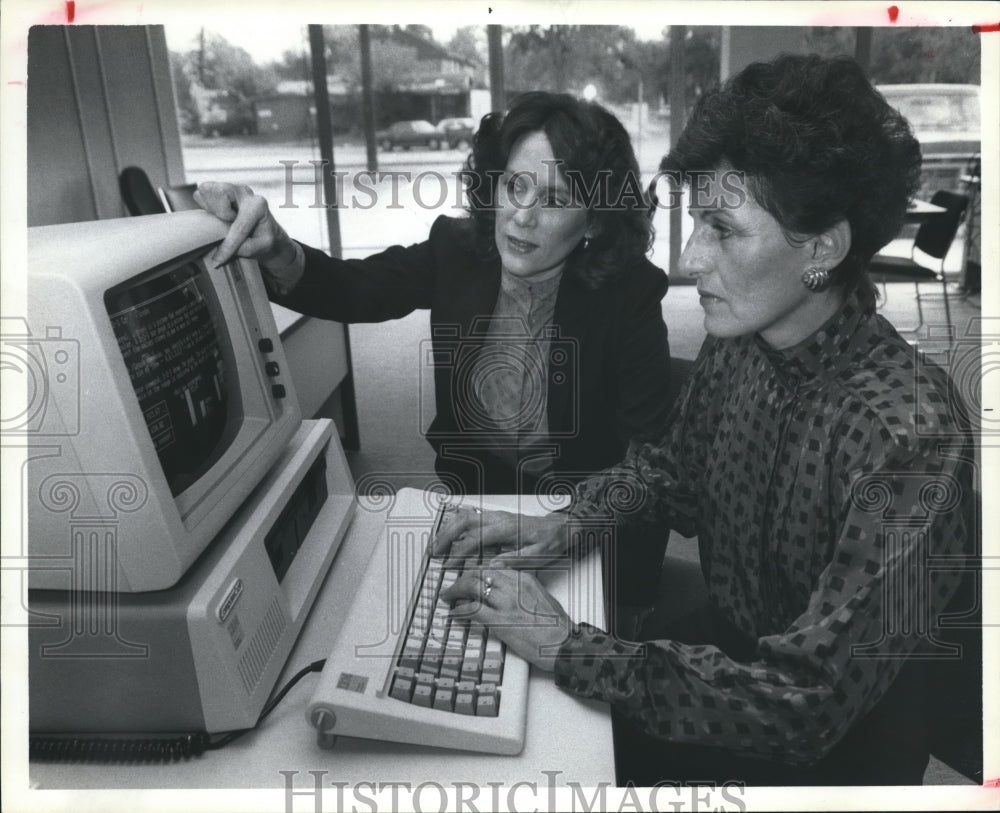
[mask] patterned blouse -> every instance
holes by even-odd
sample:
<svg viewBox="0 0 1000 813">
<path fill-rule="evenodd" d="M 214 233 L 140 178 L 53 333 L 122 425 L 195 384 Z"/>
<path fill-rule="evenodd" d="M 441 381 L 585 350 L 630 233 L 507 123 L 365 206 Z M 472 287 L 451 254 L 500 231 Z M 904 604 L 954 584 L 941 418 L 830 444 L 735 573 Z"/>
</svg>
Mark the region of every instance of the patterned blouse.
<svg viewBox="0 0 1000 813">
<path fill-rule="evenodd" d="M 970 546 L 971 440 L 963 413 L 942 370 L 922 362 L 886 320 L 850 299 L 830 321 L 798 346 L 776 352 L 757 337 L 707 340 L 664 433 L 656 442 L 633 441 L 623 463 L 579 484 L 570 514 L 578 526 L 659 522 L 698 539 L 701 562 L 713 607 L 757 644 L 752 662 L 736 661 L 712 645 L 683 645 L 672 640 L 626 643 L 588 625 L 578 625 L 560 650 L 555 669 L 557 685 L 582 696 L 608 701 L 648 732 L 666 740 L 724 747 L 803 765 L 819 759 L 887 692 L 907 653 L 935 647 L 925 629 L 954 592 L 960 574 L 940 567 L 951 556 L 961 557 Z"/>
<path fill-rule="evenodd" d="M 547 415 L 547 388 L 550 342 L 545 333 L 552 323 L 562 275 L 562 271 L 541 281 L 520 278 L 501 268 L 501 285 L 482 350 L 478 354 L 475 368 L 470 376 L 470 384 L 484 417 L 496 428 L 493 453 L 513 468 L 519 467 L 537 477 L 551 466 L 551 460 L 543 451 L 550 442 Z M 538 454 L 531 454 L 532 447 L 538 447 Z"/>
</svg>

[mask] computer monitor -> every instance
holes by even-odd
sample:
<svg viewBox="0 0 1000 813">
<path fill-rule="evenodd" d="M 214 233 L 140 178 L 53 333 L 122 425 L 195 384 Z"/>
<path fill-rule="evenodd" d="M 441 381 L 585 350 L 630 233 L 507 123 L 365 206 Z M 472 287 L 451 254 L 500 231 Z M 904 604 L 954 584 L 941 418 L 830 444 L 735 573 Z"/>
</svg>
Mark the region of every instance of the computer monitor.
<svg viewBox="0 0 1000 813">
<path fill-rule="evenodd" d="M 30 588 L 129 593 L 167 589 L 178 582 L 268 471 L 301 423 L 300 411 L 260 275 L 253 263 L 239 259 L 214 269 L 208 259 L 212 248 L 225 236 L 226 225 L 204 211 L 42 227 L 29 229 L 26 336 L 4 336 L 6 351 L 18 345 L 31 382 L 22 430 L 31 440 L 27 476 Z"/>
<path fill-rule="evenodd" d="M 30 729 L 35 734 L 217 732 L 248 728 L 257 722 L 355 512 L 353 482 L 331 420 L 302 420 L 272 312 L 255 262 L 238 259 L 216 269 L 209 258 L 228 226 L 203 211 L 177 213 L 29 229 L 27 318 L 18 331 L 4 323 L 5 364 L 18 363 L 29 388 L 26 409 L 18 416 L 20 433 L 27 437 L 22 493 L 27 510 Z"/>
</svg>

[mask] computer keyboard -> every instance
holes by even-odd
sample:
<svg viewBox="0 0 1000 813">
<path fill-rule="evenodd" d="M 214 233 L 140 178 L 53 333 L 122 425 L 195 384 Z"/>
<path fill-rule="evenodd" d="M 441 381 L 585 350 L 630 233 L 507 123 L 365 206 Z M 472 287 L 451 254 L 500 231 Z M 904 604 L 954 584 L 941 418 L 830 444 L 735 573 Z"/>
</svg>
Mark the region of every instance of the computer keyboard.
<svg viewBox="0 0 1000 813">
<path fill-rule="evenodd" d="M 443 515 L 440 495 L 411 489 L 399 490 L 356 592 L 356 597 L 337 635 L 307 712 L 310 723 L 318 729 L 320 743 L 331 747 L 340 735 L 513 755 L 523 749 L 528 693 L 528 664 L 484 627 L 462 616 L 461 605 L 454 609 L 438 595 L 462 574 L 448 562 L 430 556 L 430 542 Z M 465 560 L 464 569 L 482 567 L 478 561 Z"/>
<path fill-rule="evenodd" d="M 402 648 L 391 675 L 390 697 L 420 706 L 456 713 L 496 718 L 500 702 L 505 650 L 504 644 L 484 626 L 461 616 L 461 606 L 453 613 L 451 604 L 438 594 L 452 585 L 463 572 L 480 568 L 479 560 L 466 560 L 462 569 L 446 568 L 443 560 L 431 557 L 428 545 L 423 576 L 414 588 L 410 619 L 405 635 L 401 636 Z"/>
</svg>

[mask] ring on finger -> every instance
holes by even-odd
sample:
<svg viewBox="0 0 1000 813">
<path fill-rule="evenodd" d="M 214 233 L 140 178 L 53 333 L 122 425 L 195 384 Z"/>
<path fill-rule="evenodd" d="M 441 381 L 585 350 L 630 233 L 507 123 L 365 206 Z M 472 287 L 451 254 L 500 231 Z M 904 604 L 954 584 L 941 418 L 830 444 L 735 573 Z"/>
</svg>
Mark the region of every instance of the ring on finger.
<svg viewBox="0 0 1000 813">
<path fill-rule="evenodd" d="M 493 579 L 490 575 L 484 578 L 483 600 L 485 601 L 488 599 L 492 591 L 494 584 Z"/>
</svg>

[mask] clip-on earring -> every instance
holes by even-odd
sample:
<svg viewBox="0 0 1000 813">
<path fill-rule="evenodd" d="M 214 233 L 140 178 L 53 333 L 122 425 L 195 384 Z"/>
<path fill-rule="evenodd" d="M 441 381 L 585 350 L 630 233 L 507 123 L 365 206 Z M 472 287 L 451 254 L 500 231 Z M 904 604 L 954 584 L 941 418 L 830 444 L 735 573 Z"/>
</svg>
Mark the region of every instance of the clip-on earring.
<svg viewBox="0 0 1000 813">
<path fill-rule="evenodd" d="M 825 290 L 830 285 L 830 274 L 829 270 L 818 267 L 811 267 L 802 274 L 801 281 L 810 291 L 817 292 Z"/>
</svg>

